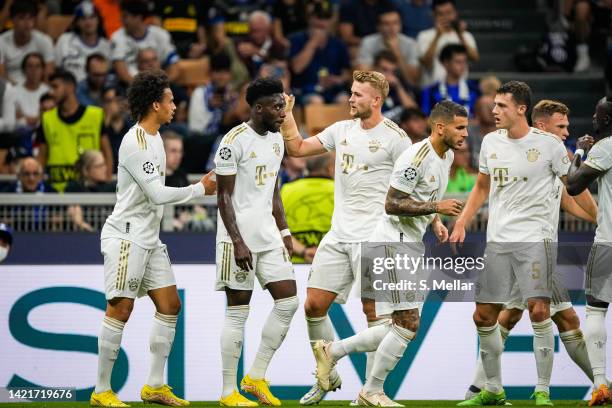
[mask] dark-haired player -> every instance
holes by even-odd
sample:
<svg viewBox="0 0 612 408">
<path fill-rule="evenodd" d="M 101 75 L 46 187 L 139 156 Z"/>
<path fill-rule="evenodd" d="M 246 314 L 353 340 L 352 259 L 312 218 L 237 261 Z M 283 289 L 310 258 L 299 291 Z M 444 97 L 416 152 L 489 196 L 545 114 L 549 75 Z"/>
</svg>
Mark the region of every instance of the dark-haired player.
<svg viewBox="0 0 612 408">
<path fill-rule="evenodd" d="M 255 402 L 248 400 L 236 390 L 237 367 L 243 344 L 244 328 L 249 312 L 249 305 L 256 277 L 263 289 L 268 289 L 274 301 L 274 306 L 262 329 L 262 339 L 252 367 L 241 382 L 241 389 L 255 395 L 261 404 L 278 406 L 282 403 L 270 392 L 265 374 L 272 357 L 283 341 L 299 304 L 293 268 L 291 262 L 292 242 L 279 193 L 278 174 L 284 152 L 283 139 L 278 131 L 285 118 L 285 102 L 282 83 L 274 78 L 258 78 L 249 85 L 246 92 L 246 101 L 251 106 L 250 120 L 235 127 L 224 136 L 215 155 L 215 159 L 218 188 L 218 217 L 216 261 L 217 269 L 216 289 L 225 291 L 227 299 L 226 315 L 221 335 L 223 385 L 220 406 L 258 406 Z"/>
<path fill-rule="evenodd" d="M 604 96 L 596 105 L 593 124 L 598 139 L 593 146 L 594 139 L 588 135 L 578 139 L 576 152 L 569 171 L 567 190 L 570 195 L 578 195 L 597 179 L 598 186 L 599 208 L 597 218 L 598 223 L 587 266 L 585 285 L 586 305 L 585 337 L 590 362 L 593 372 L 595 388 L 588 406 L 605 405 L 612 400 L 612 396 L 606 378 L 606 358 L 607 330 L 605 320 L 609 305 L 612 301 L 612 280 L 610 271 L 612 232 L 612 225 L 610 221 L 612 195 L 612 137 L 612 101 Z M 588 155 L 583 163 L 582 156 L 586 151 Z"/>
<path fill-rule="evenodd" d="M 465 227 L 483 204 L 489 198 L 489 217 L 487 227 L 487 242 L 485 270 L 478 277 L 474 318 L 480 342 L 480 354 L 486 378 L 483 390 L 474 397 L 458 404 L 462 406 L 483 405 L 505 405 L 505 395 L 501 379 L 501 354 L 503 350 L 502 336 L 497 320 L 504 303 L 510 301 L 515 281 L 522 299 L 528 302 L 528 309 L 534 332 L 533 348 L 536 362 L 538 379 L 534 394 L 536 405 L 552 405 L 549 388 L 554 352 L 554 337 L 550 312 L 553 273 L 556 260 L 556 250 L 552 245 L 556 228 L 551 225 L 550 212 L 557 203 L 554 198 L 558 177 L 564 182 L 570 163 L 565 147 L 560 139 L 554 135 L 529 126 L 526 115 L 531 105 L 531 90 L 526 83 L 511 80 L 497 90 L 493 111 L 497 129 L 484 138 L 480 153 L 478 178 L 462 213 L 458 218 L 450 238 L 451 242 L 464 242 Z"/>
<path fill-rule="evenodd" d="M 166 158 L 162 140 L 158 131 L 160 126 L 171 121 L 176 108 L 166 75 L 160 71 L 151 71 L 137 75 L 128 91 L 128 100 L 131 112 L 136 123 L 124 136 L 119 149 L 117 184 L 117 201 L 102 230 L 101 237 L 101 250 L 104 257 L 105 289 L 107 307 L 98 341 L 98 372 L 96 386 L 90 400 L 91 406 L 116 407 L 127 407 L 112 391 L 110 382 L 113 366 L 119 352 L 123 330 L 133 308 L 135 298 L 147 295 L 152 299 L 156 309 L 150 337 L 151 363 L 149 377 L 141 392 L 142 401 L 175 406 L 188 406 L 189 402 L 178 398 L 164 382 L 164 368 L 173 343 L 177 318 L 181 305 L 166 247 L 159 239 L 160 224 L 163 213 L 163 204 L 185 202 L 195 197 L 214 193 L 214 184 L 209 173 L 196 184 L 180 188 L 165 187 Z"/>
</svg>

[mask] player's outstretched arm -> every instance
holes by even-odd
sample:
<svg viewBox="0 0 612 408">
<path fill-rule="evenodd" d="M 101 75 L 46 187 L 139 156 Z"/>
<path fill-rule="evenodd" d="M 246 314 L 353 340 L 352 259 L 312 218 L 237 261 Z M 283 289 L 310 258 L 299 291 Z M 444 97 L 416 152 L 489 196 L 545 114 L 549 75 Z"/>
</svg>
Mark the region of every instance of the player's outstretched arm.
<svg viewBox="0 0 612 408">
<path fill-rule="evenodd" d="M 278 229 L 281 233 L 284 244 L 288 252 L 291 257 L 293 253 L 293 243 L 292 238 L 290 234 L 289 228 L 286 220 L 284 208 L 280 194 L 279 184 L 279 180 L 277 178 L 273 195 L 273 204 L 272 213 L 275 219 L 276 223 Z"/>
<path fill-rule="evenodd" d="M 252 255 L 249 249 L 246 245 L 241 235 L 237 225 L 235 213 L 231 198 L 233 194 L 235 183 L 235 174 L 233 175 L 217 175 L 217 203 L 220 215 L 227 231 L 234 245 L 234 254 L 237 266 L 246 271 L 253 269 L 253 264 Z"/>
<path fill-rule="evenodd" d="M 130 174 L 138 184 L 146 195 L 155 205 L 172 204 L 178 204 L 186 202 L 195 197 L 204 195 L 205 191 L 204 184 L 200 182 L 189 186 L 177 188 L 163 185 L 158 171 L 153 164 L 154 160 L 152 154 L 147 150 L 140 150 L 130 155 L 123 164 Z"/>
<path fill-rule="evenodd" d="M 303 139 L 299 132 L 298 127 L 292 112 L 295 100 L 295 96 L 284 94 L 286 105 L 285 110 L 286 116 L 280 130 L 284 140 L 287 152 L 291 157 L 301 157 L 315 155 L 325 153 L 326 151 L 319 139 L 316 137 L 311 137 L 307 139 Z"/>
<path fill-rule="evenodd" d="M 597 206 L 594 201 L 588 190 L 583 191 L 582 193 L 575 197 L 569 195 L 565 187 L 563 187 L 561 202 L 561 208 L 566 212 L 578 218 L 594 223 L 596 223 L 597 213 Z M 592 207 L 584 208 L 578 201 L 579 196 L 583 200 L 585 205 L 592 205 Z M 588 200 L 593 201 L 589 204 Z"/>
<path fill-rule="evenodd" d="M 567 176 L 561 178 L 565 185 L 570 196 L 576 196 L 586 190 L 590 184 L 594 181 L 603 173 L 605 169 L 599 168 L 596 163 L 589 163 L 588 160 L 583 163 L 582 154 L 588 153 L 594 143 L 594 139 L 588 135 L 579 138 L 577 142 L 577 148 L 576 152 L 581 154 L 575 154 L 570 166 Z"/>
<path fill-rule="evenodd" d="M 437 201 L 421 201 L 415 200 L 408 194 L 390 186 L 385 203 L 385 212 L 390 215 L 405 216 L 419 216 L 437 213 L 451 216 L 455 216 L 460 214 L 463 204 L 460 200 L 452 199 Z"/>
<path fill-rule="evenodd" d="M 465 235 L 465 225 L 469 223 L 474 216 L 487 200 L 490 188 L 490 175 L 479 172 L 477 178 L 475 185 L 469 195 L 468 199 L 462 212 L 458 218 L 453 228 L 450 238 L 450 242 L 463 242 Z"/>
</svg>

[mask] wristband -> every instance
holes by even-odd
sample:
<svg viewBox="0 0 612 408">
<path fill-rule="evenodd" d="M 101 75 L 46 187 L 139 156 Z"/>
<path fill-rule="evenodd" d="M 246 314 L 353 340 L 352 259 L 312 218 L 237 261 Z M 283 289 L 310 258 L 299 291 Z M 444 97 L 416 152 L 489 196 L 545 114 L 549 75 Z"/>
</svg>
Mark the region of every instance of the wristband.
<svg viewBox="0 0 612 408">
<path fill-rule="evenodd" d="M 291 233 L 289 229 L 287 228 L 282 230 L 281 229 L 280 233 L 283 238 L 288 237 L 286 236 L 291 236 Z"/>
<path fill-rule="evenodd" d="M 575 155 L 580 155 L 581 158 L 583 158 L 584 154 L 585 153 L 583 149 L 580 148 L 575 151 Z"/>
</svg>

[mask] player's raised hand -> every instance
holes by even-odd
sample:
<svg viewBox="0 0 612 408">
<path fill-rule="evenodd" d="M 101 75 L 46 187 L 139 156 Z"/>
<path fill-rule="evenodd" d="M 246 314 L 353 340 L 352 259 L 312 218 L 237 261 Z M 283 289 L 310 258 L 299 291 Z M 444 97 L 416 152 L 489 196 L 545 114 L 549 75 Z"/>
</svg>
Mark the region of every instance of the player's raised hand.
<svg viewBox="0 0 612 408">
<path fill-rule="evenodd" d="M 242 239 L 241 241 L 234 242 L 234 253 L 235 261 L 237 266 L 245 271 L 249 271 L 253 269 L 253 261 L 251 252 Z"/>
<path fill-rule="evenodd" d="M 204 185 L 205 193 L 205 195 L 212 195 L 216 194 L 217 183 L 216 182 L 216 174 L 213 169 L 210 172 L 203 176 L 200 182 Z"/>
<path fill-rule="evenodd" d="M 464 203 L 462 201 L 455 199 L 445 199 L 447 200 L 442 200 L 437 203 L 437 213 L 452 216 L 456 216 L 460 214 L 463 208 Z"/>
<path fill-rule="evenodd" d="M 285 93 L 283 95 L 286 103 L 285 110 L 285 111 L 287 114 L 292 113 L 292 110 L 294 106 L 295 100 L 295 96 L 293 95 L 289 95 Z"/>
<path fill-rule="evenodd" d="M 587 134 L 577 139 L 576 145 L 577 149 L 582 149 L 587 154 L 590 149 L 593 145 L 594 145 L 595 141 L 593 137 Z"/>
</svg>

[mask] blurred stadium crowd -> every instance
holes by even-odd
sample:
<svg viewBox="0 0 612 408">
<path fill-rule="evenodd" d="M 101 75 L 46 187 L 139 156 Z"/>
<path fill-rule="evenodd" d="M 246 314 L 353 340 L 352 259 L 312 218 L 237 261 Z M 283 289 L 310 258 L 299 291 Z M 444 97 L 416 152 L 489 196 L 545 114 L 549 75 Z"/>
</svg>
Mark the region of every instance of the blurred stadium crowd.
<svg viewBox="0 0 612 408">
<path fill-rule="evenodd" d="M 427 114 L 438 101 L 449 98 L 465 106 L 470 114 L 469 141 L 455 156 L 448 193 L 468 193 L 474 184 L 481 138 L 496 127 L 490 110 L 500 80 L 493 74 L 480 75 L 477 80 L 468 77 L 469 66 L 485 57 L 462 15 L 461 1 L 445 0 L 223 0 L 210 1 L 147 0 L 0 0 L 0 176 L 0 193 L 113 192 L 118 150 L 122 137 L 132 124 L 126 104 L 125 92 L 136 72 L 153 69 L 165 69 L 170 79 L 177 109 L 173 122 L 161 129 L 167 153 L 167 185 L 187 186 L 188 174 L 205 172 L 213 166 L 210 156 L 224 133 L 250 116 L 243 95 L 248 81 L 259 76 L 280 77 L 288 93 L 295 94 L 298 102 L 297 114 L 305 134 L 311 135 L 337 120 L 348 118 L 347 103 L 353 69 L 374 69 L 387 76 L 391 90 L 382 112 L 400 125 L 415 143 L 428 135 Z M 548 31 L 535 50 L 504 50 L 514 56 L 516 70 L 558 72 L 605 72 L 612 0 L 537 0 L 529 3 L 546 17 Z M 331 179 L 334 170 L 327 160 L 286 158 L 280 182 L 285 184 L 308 175 Z M 71 206 L 67 211 L 76 229 L 94 230 L 78 206 Z M 180 229 L 194 218 L 206 219 L 199 208 L 176 215 L 175 229 Z M 211 220 L 205 220 L 203 229 L 215 228 Z"/>
</svg>

